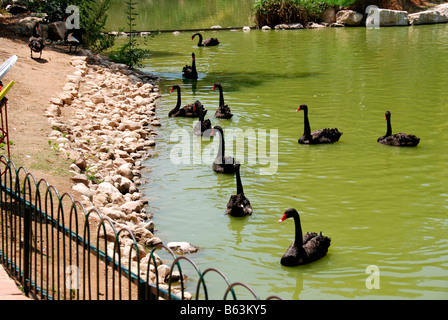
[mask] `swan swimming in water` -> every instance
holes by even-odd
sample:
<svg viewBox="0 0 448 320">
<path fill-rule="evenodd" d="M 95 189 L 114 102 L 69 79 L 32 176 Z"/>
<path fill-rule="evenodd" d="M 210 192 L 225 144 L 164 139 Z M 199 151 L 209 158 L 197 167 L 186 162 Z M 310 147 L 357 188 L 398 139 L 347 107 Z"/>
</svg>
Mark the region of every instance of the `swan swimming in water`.
<svg viewBox="0 0 448 320">
<path fill-rule="evenodd" d="M 203 38 L 201 34 L 200 33 L 196 33 L 192 35 L 192 40 L 197 36 L 199 37 L 198 46 L 199 47 L 206 47 L 219 45 L 220 41 L 216 38 L 207 38 L 207 39 L 203 41 Z"/>
<path fill-rule="evenodd" d="M 385 111 L 385 118 L 387 121 L 387 131 L 385 135 L 378 138 L 377 142 L 387 145 L 394 146 L 414 147 L 419 144 L 420 138 L 414 135 L 404 133 L 400 133 L 392 134 L 391 119 L 390 121 L 391 115 L 390 111 Z"/>
<path fill-rule="evenodd" d="M 240 175 L 240 162 L 236 162 L 235 167 L 236 173 L 236 177 L 237 191 L 236 195 L 231 195 L 227 207 L 226 214 L 236 217 L 242 217 L 247 215 L 251 215 L 253 211 L 249 200 L 244 194 L 243 188 Z"/>
<path fill-rule="evenodd" d="M 320 129 L 313 132 L 311 132 L 308 116 L 308 106 L 303 103 L 296 111 L 304 110 L 304 131 L 303 135 L 299 138 L 298 143 L 303 144 L 321 144 L 332 143 L 337 142 L 343 133 L 339 132 L 337 128 L 330 129 L 328 128 L 324 129 Z"/>
<path fill-rule="evenodd" d="M 326 255 L 330 245 L 331 239 L 321 234 L 313 233 L 308 233 L 304 236 L 302 236 L 302 231 L 299 213 L 293 208 L 288 208 L 285 212 L 281 219 L 278 222 L 280 223 L 289 218 L 293 218 L 295 223 L 295 239 L 282 257 L 280 262 L 284 266 L 290 267 L 309 263 L 317 260 Z"/>
</svg>

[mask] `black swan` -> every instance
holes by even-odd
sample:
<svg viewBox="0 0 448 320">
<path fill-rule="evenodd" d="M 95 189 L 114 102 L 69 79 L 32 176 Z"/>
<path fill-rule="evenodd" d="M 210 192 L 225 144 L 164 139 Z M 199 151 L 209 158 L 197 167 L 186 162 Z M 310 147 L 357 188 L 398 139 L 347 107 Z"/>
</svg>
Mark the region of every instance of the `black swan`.
<svg viewBox="0 0 448 320">
<path fill-rule="evenodd" d="M 199 117 L 200 106 L 202 106 L 202 104 L 197 100 L 192 104 L 187 105 L 181 108 L 181 90 L 179 85 L 173 85 L 170 92 L 177 90 L 177 103 L 174 109 L 171 110 L 168 115 L 170 117 Z"/>
<path fill-rule="evenodd" d="M 420 138 L 414 135 L 403 133 L 397 133 L 392 135 L 391 119 L 390 121 L 391 114 L 390 111 L 386 111 L 385 116 L 387 123 L 387 131 L 385 135 L 378 138 L 378 142 L 382 144 L 393 146 L 401 146 L 414 147 L 419 144 Z"/>
<path fill-rule="evenodd" d="M 320 129 L 312 132 L 309 124 L 308 115 L 308 109 L 307 105 L 301 105 L 296 111 L 304 110 L 304 131 L 303 135 L 299 138 L 298 143 L 303 144 L 318 144 L 333 143 L 338 141 L 340 137 L 343 133 L 339 132 L 337 128 L 329 129 L 330 128 Z"/>
<path fill-rule="evenodd" d="M 198 79 L 198 74 L 196 68 L 195 54 L 193 52 L 192 55 L 192 66 L 189 66 L 187 65 L 183 68 L 183 72 L 182 76 L 187 79 L 191 79 L 196 80 Z"/>
<path fill-rule="evenodd" d="M 39 23 L 36 23 L 33 28 L 32 35 L 29 39 L 28 41 L 28 45 L 30 49 L 31 54 L 31 58 L 33 58 L 33 52 L 40 53 L 39 59 L 41 58 L 42 52 L 45 46 L 44 41 L 40 34 L 40 32 Z"/>
<path fill-rule="evenodd" d="M 235 166 L 236 174 L 237 194 L 231 196 L 227 205 L 226 214 L 236 217 L 242 217 L 247 215 L 251 215 L 253 211 L 249 200 L 244 194 L 240 174 L 240 163 L 236 162 Z"/>
<path fill-rule="evenodd" d="M 235 171 L 235 160 L 233 157 L 229 156 L 225 156 L 225 145 L 223 129 L 219 126 L 214 126 L 212 131 L 212 135 L 213 135 L 217 132 L 221 133 L 220 134 L 219 147 L 218 153 L 216 159 L 215 159 L 212 167 L 213 171 L 217 172 L 218 173 L 234 173 Z"/>
<path fill-rule="evenodd" d="M 233 115 L 231 112 L 230 108 L 224 103 L 224 98 L 223 94 L 222 85 L 219 83 L 215 83 L 212 89 L 213 90 L 216 88 L 220 89 L 219 90 L 219 106 L 215 113 L 214 117 L 217 118 L 230 119 Z"/>
<path fill-rule="evenodd" d="M 216 38 L 207 38 L 207 39 L 203 41 L 203 38 L 201 34 L 200 33 L 196 33 L 192 35 L 192 40 L 196 37 L 194 36 L 199 36 L 198 47 L 214 46 L 219 45 L 220 41 Z"/>
<path fill-rule="evenodd" d="M 79 45 L 83 44 L 83 36 L 86 32 L 87 31 L 83 28 L 79 28 L 81 29 L 71 29 L 67 30 L 67 31 L 64 38 L 65 42 L 68 43 L 69 47 L 69 53 L 71 53 L 72 47 L 72 46 L 76 47 L 74 51 L 76 54 L 77 48 Z"/>
<path fill-rule="evenodd" d="M 211 121 L 208 119 L 204 120 L 206 114 L 208 110 L 204 109 L 203 105 L 199 105 L 199 120 L 196 124 L 193 131 L 196 136 L 210 137 L 212 136 L 212 132 Z"/>
<path fill-rule="evenodd" d="M 25 5 L 19 4 L 13 4 L 15 3 L 7 5 L 5 9 L 11 14 L 14 15 L 22 14 L 23 13 L 27 13 L 28 11 L 27 7 Z"/>
<path fill-rule="evenodd" d="M 299 213 L 293 208 L 288 208 L 285 212 L 282 218 L 278 222 L 282 222 L 286 219 L 290 218 L 294 218 L 295 226 L 295 239 L 286 252 L 282 257 L 280 262 L 284 266 L 295 266 L 309 263 L 319 259 L 326 255 L 327 252 L 330 245 L 331 239 L 321 234 L 313 233 L 307 233 L 303 238 Z"/>
</svg>

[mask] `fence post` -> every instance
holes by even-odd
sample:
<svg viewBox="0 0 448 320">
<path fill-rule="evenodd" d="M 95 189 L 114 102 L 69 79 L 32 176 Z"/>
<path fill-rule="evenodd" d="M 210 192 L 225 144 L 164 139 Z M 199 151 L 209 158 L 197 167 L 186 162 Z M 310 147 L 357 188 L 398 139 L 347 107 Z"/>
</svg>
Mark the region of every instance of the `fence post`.
<svg viewBox="0 0 448 320">
<path fill-rule="evenodd" d="M 141 279 L 138 279 L 138 300 L 145 300 L 147 299 L 146 294 L 147 290 L 146 285 L 147 287 L 147 283 L 142 281 Z"/>
<path fill-rule="evenodd" d="M 24 237 L 23 241 L 24 245 L 24 255 L 23 278 L 23 287 L 25 295 L 29 298 L 30 284 L 31 286 L 30 271 L 31 266 L 30 263 L 30 256 L 31 252 L 30 248 L 31 244 L 31 230 L 30 225 L 31 227 L 32 210 L 27 206 L 24 200 L 20 199 L 23 203 L 25 208 L 24 213 Z"/>
</svg>

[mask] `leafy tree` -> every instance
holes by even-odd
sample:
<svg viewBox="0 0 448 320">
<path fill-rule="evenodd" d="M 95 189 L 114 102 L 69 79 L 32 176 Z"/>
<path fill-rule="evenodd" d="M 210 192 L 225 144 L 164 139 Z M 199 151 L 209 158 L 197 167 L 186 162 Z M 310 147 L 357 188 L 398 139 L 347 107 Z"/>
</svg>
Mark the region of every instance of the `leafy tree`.
<svg viewBox="0 0 448 320">
<path fill-rule="evenodd" d="M 107 16 L 106 12 L 108 11 L 110 4 L 110 0 L 99 0 L 95 1 L 91 0 L 89 1 L 83 1 L 80 8 L 81 12 L 80 15 L 81 25 L 86 31 L 84 38 L 84 46 L 94 52 L 101 52 L 113 46 L 114 42 L 114 37 L 103 32 L 106 24 Z"/>
<path fill-rule="evenodd" d="M 101 52 L 112 46 L 114 42 L 114 38 L 111 36 L 103 33 L 107 18 L 107 12 L 109 8 L 111 0 L 36 0 L 32 1 L 28 1 L 28 6 L 31 11 L 47 14 L 43 21 L 44 23 L 48 23 L 58 21 L 63 21 L 66 16 L 66 8 L 71 5 L 79 7 L 80 23 L 80 27 L 84 28 L 87 31 L 83 37 L 84 42 L 83 46 L 95 52 Z"/>
</svg>

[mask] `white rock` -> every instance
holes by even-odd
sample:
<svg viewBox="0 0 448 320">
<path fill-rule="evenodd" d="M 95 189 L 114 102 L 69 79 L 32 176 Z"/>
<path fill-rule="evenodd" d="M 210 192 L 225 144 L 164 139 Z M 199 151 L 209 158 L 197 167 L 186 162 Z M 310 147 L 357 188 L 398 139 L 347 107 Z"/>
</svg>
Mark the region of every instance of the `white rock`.
<svg viewBox="0 0 448 320">
<path fill-rule="evenodd" d="M 134 175 L 133 176 L 132 169 L 132 164 L 128 163 L 126 163 L 122 165 L 117 169 L 117 173 L 122 176 L 129 179 L 132 179 Z"/>
<path fill-rule="evenodd" d="M 121 175 L 117 175 L 112 178 L 116 185 L 116 186 L 121 193 L 124 194 L 129 193 L 129 191 L 131 187 L 133 184 L 131 180 Z"/>
<path fill-rule="evenodd" d="M 129 258 L 131 258 L 130 260 L 135 261 L 139 260 L 145 257 L 146 255 L 144 248 L 139 244 L 138 243 L 136 248 L 135 244 L 131 244 L 131 245 L 126 246 L 123 251 L 123 257 L 124 257 L 129 260 Z M 138 255 L 137 253 L 138 250 Z"/>
<path fill-rule="evenodd" d="M 71 178 L 73 182 L 77 183 L 78 184 L 83 184 L 88 187 L 89 183 L 89 181 L 86 176 L 85 174 L 77 174 Z M 77 167 L 76 165 L 73 166 Z"/>
<path fill-rule="evenodd" d="M 423 24 L 444 23 L 448 22 L 448 4 L 442 4 L 432 9 L 424 11 L 411 14 L 408 15 L 409 24 L 414 25 Z"/>
<path fill-rule="evenodd" d="M 99 94 L 96 94 L 91 97 L 91 101 L 95 104 L 104 103 L 105 101 L 103 96 Z"/>
<path fill-rule="evenodd" d="M 280 24 L 275 26 L 275 30 L 295 29 L 302 29 L 305 27 L 302 24 L 298 23 L 291 23 L 289 24 Z"/>
<path fill-rule="evenodd" d="M 58 106 L 61 106 L 65 103 L 59 98 L 51 98 L 50 100 L 50 104 L 51 103 Z"/>
<path fill-rule="evenodd" d="M 121 209 L 127 213 L 137 212 L 137 213 L 141 211 L 143 209 L 144 205 L 144 204 L 142 201 L 138 200 L 137 201 L 133 201 L 127 202 L 120 206 Z"/>
<path fill-rule="evenodd" d="M 92 192 L 86 185 L 82 183 L 79 183 L 75 185 L 71 188 L 74 190 L 89 198 L 89 199 L 91 202 L 93 198 L 93 194 Z"/>
<path fill-rule="evenodd" d="M 104 193 L 110 196 L 111 195 L 115 193 L 120 193 L 120 191 L 114 186 L 111 183 L 107 182 L 103 182 L 99 184 L 97 191 L 98 192 Z"/>
<path fill-rule="evenodd" d="M 81 170 L 76 164 L 72 163 L 69 168 L 70 168 L 70 170 L 76 173 L 81 173 Z"/>
<path fill-rule="evenodd" d="M 157 270 L 159 278 L 159 282 L 164 283 L 166 278 L 169 274 L 171 269 L 170 268 L 168 265 L 162 264 L 157 267 Z"/>
<path fill-rule="evenodd" d="M 55 104 L 50 104 L 48 108 L 47 107 L 47 112 L 53 116 L 60 116 L 61 114 L 61 110 L 59 106 Z"/>
<path fill-rule="evenodd" d="M 336 23 L 340 23 L 341 24 L 354 26 L 356 25 L 360 25 L 363 15 L 352 10 L 341 10 L 336 13 Z"/>
<path fill-rule="evenodd" d="M 127 217 L 126 216 L 121 210 L 113 208 L 107 207 L 105 207 L 101 209 L 102 213 L 104 214 L 113 220 L 123 220 Z"/>
<path fill-rule="evenodd" d="M 379 13 L 379 25 L 382 26 L 407 26 L 408 24 L 408 13 L 405 11 L 394 10 L 384 9 L 378 9 Z M 366 25 L 369 25 L 371 19 L 375 19 L 373 14 L 369 14 L 366 20 Z"/>
<path fill-rule="evenodd" d="M 180 254 L 193 253 L 198 251 L 199 249 L 193 245 L 187 242 L 170 242 L 168 243 L 167 244 L 167 248 L 168 247 L 176 253 Z"/>
</svg>

